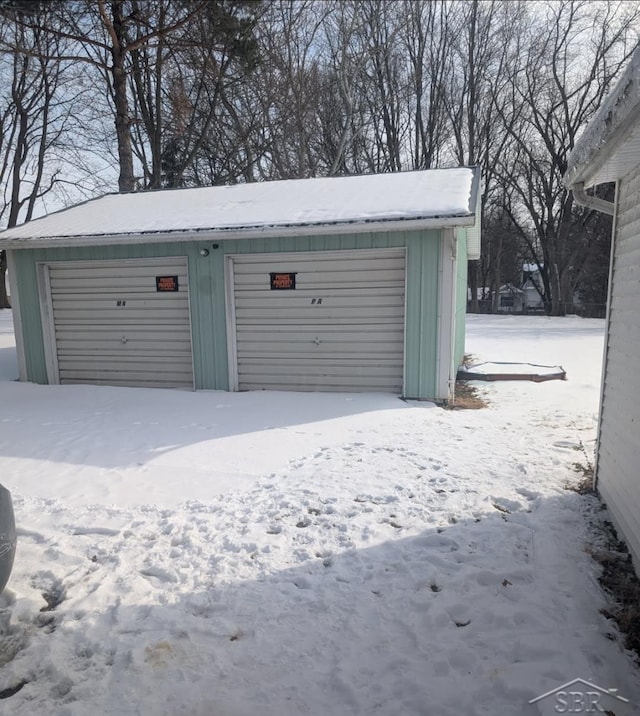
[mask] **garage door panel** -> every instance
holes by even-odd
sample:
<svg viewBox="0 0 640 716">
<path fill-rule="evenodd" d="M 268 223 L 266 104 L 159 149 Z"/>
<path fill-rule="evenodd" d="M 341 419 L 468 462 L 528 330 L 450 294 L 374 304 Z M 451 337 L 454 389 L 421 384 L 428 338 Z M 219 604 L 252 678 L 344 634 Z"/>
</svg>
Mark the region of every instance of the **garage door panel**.
<svg viewBox="0 0 640 716">
<path fill-rule="evenodd" d="M 402 320 L 404 315 L 404 307 L 381 307 L 353 308 L 325 307 L 321 306 L 309 318 L 307 322 L 301 315 L 299 310 L 286 308 L 278 309 L 278 316 L 275 316 L 267 309 L 239 310 L 238 315 L 239 324 L 245 319 L 270 321 L 277 326 L 277 321 L 288 318 L 303 321 L 302 325 L 320 325 L 320 321 L 324 321 L 325 325 L 330 325 L 332 320 L 347 319 L 352 321 L 356 319 L 368 319 L 374 322 L 376 318 L 380 319 L 391 318 Z"/>
<path fill-rule="evenodd" d="M 114 361 L 103 356 L 93 356 L 91 357 L 75 357 L 68 360 L 65 365 L 65 371 L 81 372 L 86 371 L 99 371 L 103 374 L 129 370 L 136 371 L 143 371 L 147 376 L 157 373 L 173 373 L 185 375 L 190 374 L 191 367 L 189 361 L 181 360 L 165 360 L 161 361 L 143 360 L 123 360 L 119 361 L 117 369 L 114 369 Z"/>
<path fill-rule="evenodd" d="M 367 296 L 363 297 L 357 296 L 319 296 L 315 298 L 307 296 L 278 296 L 253 299 L 248 299 L 240 296 L 236 303 L 236 311 L 273 311 L 274 309 L 303 310 L 311 314 L 330 309 L 370 308 L 371 309 L 393 307 L 404 308 L 404 296 L 396 294 L 397 295 Z"/>
<path fill-rule="evenodd" d="M 138 329 L 142 333 L 148 331 L 162 331 L 190 333 L 190 329 L 185 330 L 184 319 L 168 319 L 164 317 L 158 317 L 150 316 L 142 325 L 138 319 L 119 318 L 116 326 L 109 314 L 87 318 L 68 319 L 56 322 L 57 330 L 83 330 L 106 331 L 115 331 L 122 335 L 121 327 L 130 327 Z"/>
<path fill-rule="evenodd" d="M 365 275 L 357 275 L 354 271 L 319 275 L 313 274 L 303 276 L 301 271 L 279 269 L 273 272 L 278 273 L 296 272 L 296 286 L 302 289 L 316 289 L 320 287 L 331 287 L 340 288 L 344 286 L 347 277 L 350 285 L 358 287 L 396 287 L 404 285 L 404 269 L 382 269 L 370 271 Z M 270 271 L 265 270 L 255 274 L 238 275 L 235 280 L 237 289 L 242 290 L 253 288 L 259 290 L 270 286 Z"/>
<path fill-rule="evenodd" d="M 131 380 L 121 380 L 117 378 L 110 379 L 108 385 L 116 387 L 139 388 L 162 388 L 166 389 L 173 388 L 190 389 L 193 385 L 186 381 L 178 384 L 174 381 L 166 381 L 161 377 L 157 378 L 138 378 Z M 85 378 L 80 378 L 76 377 L 71 380 L 60 380 L 61 384 L 72 384 L 77 385 L 81 384 L 88 385 L 94 385 L 99 384 L 96 379 L 91 377 Z"/>
<path fill-rule="evenodd" d="M 387 353 L 402 354 L 402 345 L 399 340 L 389 341 L 382 340 L 376 341 L 368 340 L 362 337 L 349 337 L 333 340 L 317 336 L 313 339 L 302 341 L 294 341 L 273 339 L 268 341 L 250 341 L 242 339 L 238 343 L 239 353 L 270 354 L 274 352 L 285 353 L 293 353 L 306 355 L 310 358 L 325 351 L 360 354 L 364 356 L 370 350 L 382 355 Z"/>
<path fill-rule="evenodd" d="M 57 364 L 60 382 L 173 387 L 193 387 L 193 376 L 187 268 L 185 256 L 159 259 L 129 260 L 125 262 L 109 261 L 79 262 L 49 265 L 48 270 Z M 177 277 L 179 291 L 157 291 L 156 279 L 163 276 Z"/>
<path fill-rule="evenodd" d="M 84 371 L 60 371 L 60 384 L 72 384 L 81 383 L 97 385 L 116 385 L 136 387 L 188 388 L 192 387 L 192 379 L 190 374 L 185 374 L 182 379 L 173 373 L 162 374 L 156 371 L 152 373 L 145 371 L 132 371 L 120 370 L 112 372 L 88 370 Z"/>
<path fill-rule="evenodd" d="M 273 375 L 313 375 L 319 373 L 330 375 L 343 375 L 351 371 L 355 373 L 365 368 L 372 375 L 383 375 L 389 377 L 393 377 L 398 367 L 402 365 L 402 357 L 392 359 L 378 359 L 367 362 L 354 358 L 350 359 L 343 357 L 338 357 L 329 364 L 320 360 L 310 360 L 303 364 L 299 361 L 290 357 L 285 359 L 262 360 L 262 358 L 248 359 L 243 360 L 242 366 L 247 375 L 267 373 Z"/>
<path fill-rule="evenodd" d="M 244 319 L 236 322 L 239 329 L 254 328 L 258 327 L 273 330 L 273 327 L 281 328 L 287 332 L 308 328 L 315 330 L 319 327 L 324 326 L 338 327 L 339 326 L 349 327 L 354 325 L 354 318 L 340 317 L 321 318 L 315 317 L 313 322 L 297 317 L 280 319 L 276 316 L 271 317 L 263 317 L 258 323 L 252 318 Z M 397 327 L 398 323 L 397 317 L 367 317 L 357 316 L 358 326 L 393 326 Z"/>
<path fill-rule="evenodd" d="M 395 296 L 402 292 L 403 283 L 400 281 L 394 286 L 381 288 L 375 287 L 371 287 L 368 282 L 361 285 L 353 285 L 347 288 L 341 288 L 331 287 L 331 297 L 336 300 L 344 297 L 349 298 L 356 298 L 388 296 Z M 258 299 L 263 300 L 272 298 L 274 292 L 268 287 L 260 289 L 243 289 L 237 291 L 238 301 L 244 301 L 248 299 Z M 298 299 L 303 299 L 308 301 L 321 295 L 316 289 L 304 287 L 300 287 L 297 283 L 295 291 L 282 291 L 281 296 L 285 298 L 289 295 Z"/>
<path fill-rule="evenodd" d="M 136 343 L 135 341 L 129 342 L 116 349 L 113 342 L 92 342 L 91 347 L 87 347 L 87 343 L 82 341 L 58 341 L 58 359 L 76 356 L 86 356 L 101 355 L 117 357 L 129 356 L 133 354 L 138 354 L 144 358 L 157 356 L 160 361 L 171 356 L 180 355 L 188 356 L 191 361 L 191 352 L 185 348 L 178 342 L 168 343 L 156 342 Z"/>
<path fill-rule="evenodd" d="M 95 295 L 89 298 L 85 297 L 80 299 L 76 297 L 64 300 L 57 297 L 53 300 L 53 309 L 59 312 L 77 309 L 79 300 L 82 302 L 82 308 L 88 312 L 97 311 L 116 311 L 120 314 L 127 313 L 137 310 L 155 309 L 161 307 L 164 315 L 164 311 L 170 309 L 180 310 L 182 316 L 188 310 L 183 297 L 175 298 L 169 295 L 162 295 L 157 298 L 152 295 L 148 298 L 133 298 L 129 297 L 107 298 L 103 296 L 97 297 Z"/>
<path fill-rule="evenodd" d="M 356 270 L 367 271 L 384 269 L 388 260 L 394 260 L 378 257 L 364 258 L 360 257 L 338 258 L 323 258 L 311 255 L 307 255 L 302 258 L 291 259 L 290 257 L 269 259 L 255 263 L 242 261 L 237 263 L 237 276 L 251 274 L 263 277 L 265 272 L 273 272 L 277 273 L 297 271 L 309 276 L 325 273 L 329 275 L 348 274 Z"/>
<path fill-rule="evenodd" d="M 114 330 L 113 326 L 94 326 L 89 324 L 83 327 L 67 326 L 59 327 L 56 331 L 56 340 L 61 341 L 67 340 L 86 341 L 103 341 L 111 343 L 122 339 L 124 331 L 120 328 Z M 166 342 L 185 342 L 191 333 L 182 326 L 172 329 L 163 324 L 156 327 L 145 326 L 136 332 L 135 341 L 152 341 L 162 345 Z"/>
<path fill-rule="evenodd" d="M 234 298 L 238 384 L 239 389 L 332 390 L 369 390 L 400 393 L 402 389 L 404 349 L 405 258 L 403 249 L 355 252 L 347 257 L 337 254 L 235 257 L 234 262 Z M 270 275 L 276 273 L 296 272 L 296 288 L 288 290 L 270 290 Z"/>
<path fill-rule="evenodd" d="M 79 319 L 84 320 L 91 319 L 93 316 L 111 321 L 113 325 L 119 325 L 119 317 L 113 315 L 113 309 L 93 309 L 89 308 L 67 309 L 59 309 L 55 312 L 55 305 L 54 310 L 57 319 L 64 321 L 66 319 Z M 180 319 L 184 321 L 189 321 L 189 312 L 188 307 L 177 309 L 165 309 L 161 312 L 169 319 Z M 132 308 L 127 308 L 126 312 L 126 316 L 129 321 L 135 320 L 139 321 L 143 321 L 148 317 L 150 310 L 143 308 L 138 309 Z M 125 313 L 124 309 L 121 313 Z"/>
<path fill-rule="evenodd" d="M 132 291 L 130 286 L 126 290 L 108 290 L 102 289 L 90 291 L 88 289 L 80 291 L 72 291 L 67 289 L 55 292 L 56 301 L 61 302 L 76 301 L 91 302 L 98 301 L 110 303 L 114 305 L 117 301 L 146 302 L 157 300 L 165 303 L 170 302 L 180 302 L 184 301 L 183 291 L 171 293 L 162 293 L 158 294 L 155 285 L 152 291 L 147 285 L 144 290 Z"/>
<path fill-rule="evenodd" d="M 401 351 L 392 351 L 382 352 L 378 350 L 378 346 L 371 344 L 357 349 L 345 350 L 338 346 L 332 346 L 328 345 L 320 347 L 314 354 L 315 358 L 310 358 L 308 352 L 301 347 L 297 350 L 293 349 L 285 351 L 279 350 L 275 347 L 271 350 L 242 350 L 243 359 L 238 365 L 245 365 L 251 360 L 258 361 L 263 360 L 266 366 L 268 361 L 294 359 L 311 366 L 316 359 L 319 365 L 330 364 L 334 361 L 341 360 L 359 361 L 361 365 L 380 363 L 388 359 L 393 359 L 396 363 L 402 364 L 403 355 Z M 369 363 L 362 357 L 364 350 L 368 350 L 376 355 L 376 359 Z"/>
<path fill-rule="evenodd" d="M 336 342 L 345 343 L 345 338 L 350 338 L 352 342 L 359 341 L 376 343 L 381 342 L 392 344 L 401 344 L 403 334 L 393 322 L 387 326 L 376 326 L 374 330 L 369 326 L 323 326 L 322 343 Z M 316 342 L 318 335 L 316 331 L 310 330 L 305 327 L 288 333 L 285 340 L 281 335 L 276 335 L 267 328 L 261 326 L 248 328 L 242 332 L 242 337 L 238 342 L 243 344 L 267 345 L 273 343 L 280 344 L 284 341 L 286 345 L 307 344 Z"/>
<path fill-rule="evenodd" d="M 245 380 L 242 390 L 304 391 L 335 392 L 372 392 L 395 393 L 400 394 L 402 390 L 402 381 L 395 380 L 391 381 L 386 379 L 355 374 L 343 377 L 331 376 L 325 376 L 291 377 L 280 381 L 275 377 L 269 382 L 269 386 L 265 387 L 264 377 L 259 376 L 254 380 Z"/>
<path fill-rule="evenodd" d="M 186 273 L 164 271 L 165 267 L 161 267 L 154 272 L 145 276 L 133 277 L 117 275 L 107 277 L 93 276 L 74 279 L 68 279 L 63 275 L 59 275 L 56 271 L 56 276 L 51 278 L 51 288 L 58 293 L 86 293 L 93 294 L 96 289 L 107 294 L 124 291 L 156 293 L 155 275 L 169 275 L 178 277 L 178 292 L 186 292 L 188 288 L 188 279 Z"/>
</svg>

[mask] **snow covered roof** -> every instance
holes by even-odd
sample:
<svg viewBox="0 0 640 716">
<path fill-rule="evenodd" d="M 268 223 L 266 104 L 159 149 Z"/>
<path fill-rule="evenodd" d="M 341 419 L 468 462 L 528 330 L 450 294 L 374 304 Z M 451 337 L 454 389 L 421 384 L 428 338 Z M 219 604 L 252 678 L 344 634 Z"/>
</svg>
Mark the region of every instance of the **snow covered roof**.
<svg viewBox="0 0 640 716">
<path fill-rule="evenodd" d="M 569 157 L 567 169 L 564 176 L 564 181 L 567 186 L 583 183 L 587 187 L 618 180 L 640 163 L 640 44 L 636 49 L 623 75 L 610 93 L 577 142 Z"/>
<path fill-rule="evenodd" d="M 480 197 L 480 170 L 476 168 L 452 168 L 361 176 L 318 178 L 124 194 L 110 194 L 52 214 L 0 233 L 0 247 L 5 248 L 151 242 L 233 238 L 257 236 L 282 236 L 287 234 L 344 233 L 453 226 L 474 226 Z"/>
</svg>

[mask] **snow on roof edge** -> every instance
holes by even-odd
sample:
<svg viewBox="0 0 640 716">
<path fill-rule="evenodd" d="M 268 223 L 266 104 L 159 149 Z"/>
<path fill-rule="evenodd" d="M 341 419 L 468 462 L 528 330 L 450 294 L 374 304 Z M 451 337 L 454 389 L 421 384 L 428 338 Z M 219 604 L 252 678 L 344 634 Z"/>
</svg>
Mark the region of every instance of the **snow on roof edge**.
<svg viewBox="0 0 640 716">
<path fill-rule="evenodd" d="M 348 233 L 375 233 L 392 230 L 414 230 L 460 226 L 475 226 L 475 214 L 452 214 L 445 216 L 411 217 L 404 219 L 394 218 L 346 222 L 303 224 L 214 228 L 204 228 L 174 231 L 155 231 L 112 234 L 72 234 L 64 236 L 23 237 L 3 239 L 0 231 L 0 249 L 15 250 L 33 248 L 112 245 L 120 244 L 159 243 L 215 240 L 222 241 L 243 238 L 268 238 L 281 237 L 293 234 L 301 236 L 317 236 L 341 233 L 348 227 Z"/>
<path fill-rule="evenodd" d="M 351 231 L 364 224 L 369 230 L 381 223 L 387 230 L 397 223 L 405 229 L 425 222 L 442 225 L 469 225 L 473 225 L 479 167 L 457 167 L 384 174 L 253 183 L 236 185 L 125 193 L 109 193 L 57 211 L 0 233 L 0 244 L 7 248 L 28 242 L 52 241 L 57 244 L 90 238 L 97 244 L 128 237 L 130 242 L 153 236 L 157 240 L 195 240 L 207 234 L 221 239 L 236 236 L 263 235 L 270 230 L 323 233 L 337 225 Z"/>
<path fill-rule="evenodd" d="M 569 156 L 566 170 L 563 177 L 564 184 L 568 187 L 581 182 L 587 182 L 590 177 L 596 175 L 598 170 L 605 162 L 611 149 L 615 147 L 638 118 L 640 110 L 640 44 L 638 44 L 623 74 L 611 90 L 603 103 L 580 136 Z"/>
</svg>

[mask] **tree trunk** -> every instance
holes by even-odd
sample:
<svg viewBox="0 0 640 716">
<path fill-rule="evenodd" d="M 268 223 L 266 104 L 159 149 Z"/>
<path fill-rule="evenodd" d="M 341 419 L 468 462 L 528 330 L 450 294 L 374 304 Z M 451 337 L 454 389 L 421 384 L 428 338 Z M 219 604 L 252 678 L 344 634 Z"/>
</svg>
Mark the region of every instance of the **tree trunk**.
<svg viewBox="0 0 640 716">
<path fill-rule="evenodd" d="M 470 304 L 470 313 L 479 313 L 478 294 L 478 260 L 472 260 L 468 262 L 468 282 L 471 295 Z"/>
<path fill-rule="evenodd" d="M 492 296 L 492 313 L 497 313 L 500 308 L 500 293 L 502 278 L 502 252 L 503 238 L 502 233 L 500 230 L 495 238 L 496 248 L 496 252 L 494 260 L 494 278 L 495 290 Z"/>
<path fill-rule="evenodd" d="M 126 74 L 123 67 L 114 65 L 113 70 L 114 103 L 116 111 L 115 118 L 115 124 L 117 140 L 119 164 L 120 171 L 118 181 L 119 192 L 132 192 L 135 188 L 135 184 L 133 168 L 133 157 L 129 127 L 130 123 L 126 84 Z"/>
<path fill-rule="evenodd" d="M 112 61 L 111 71 L 113 82 L 113 96 L 115 111 L 115 124 L 119 163 L 119 175 L 118 184 L 120 192 L 129 192 L 134 191 L 135 187 L 133 164 L 133 156 L 130 132 L 130 117 L 127 90 L 127 78 L 125 66 L 126 45 L 124 19 L 122 13 L 122 0 L 114 0 L 111 4 L 111 25 L 112 45 L 111 49 Z"/>
<path fill-rule="evenodd" d="M 549 306 L 550 314 L 552 316 L 564 316 L 565 312 L 562 295 L 560 280 L 560 276 L 557 264 L 554 260 L 550 262 L 548 274 L 551 291 Z"/>
</svg>

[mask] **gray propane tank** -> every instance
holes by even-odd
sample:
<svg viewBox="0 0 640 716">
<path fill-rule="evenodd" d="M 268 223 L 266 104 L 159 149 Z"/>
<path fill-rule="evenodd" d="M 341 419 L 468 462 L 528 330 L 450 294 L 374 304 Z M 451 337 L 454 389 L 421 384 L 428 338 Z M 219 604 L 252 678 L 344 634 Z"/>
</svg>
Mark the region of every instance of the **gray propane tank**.
<svg viewBox="0 0 640 716">
<path fill-rule="evenodd" d="M 16 534 L 15 520 L 10 491 L 0 484 L 0 593 L 3 591 L 9 579 L 12 569 L 15 556 L 17 539 Z"/>
</svg>

